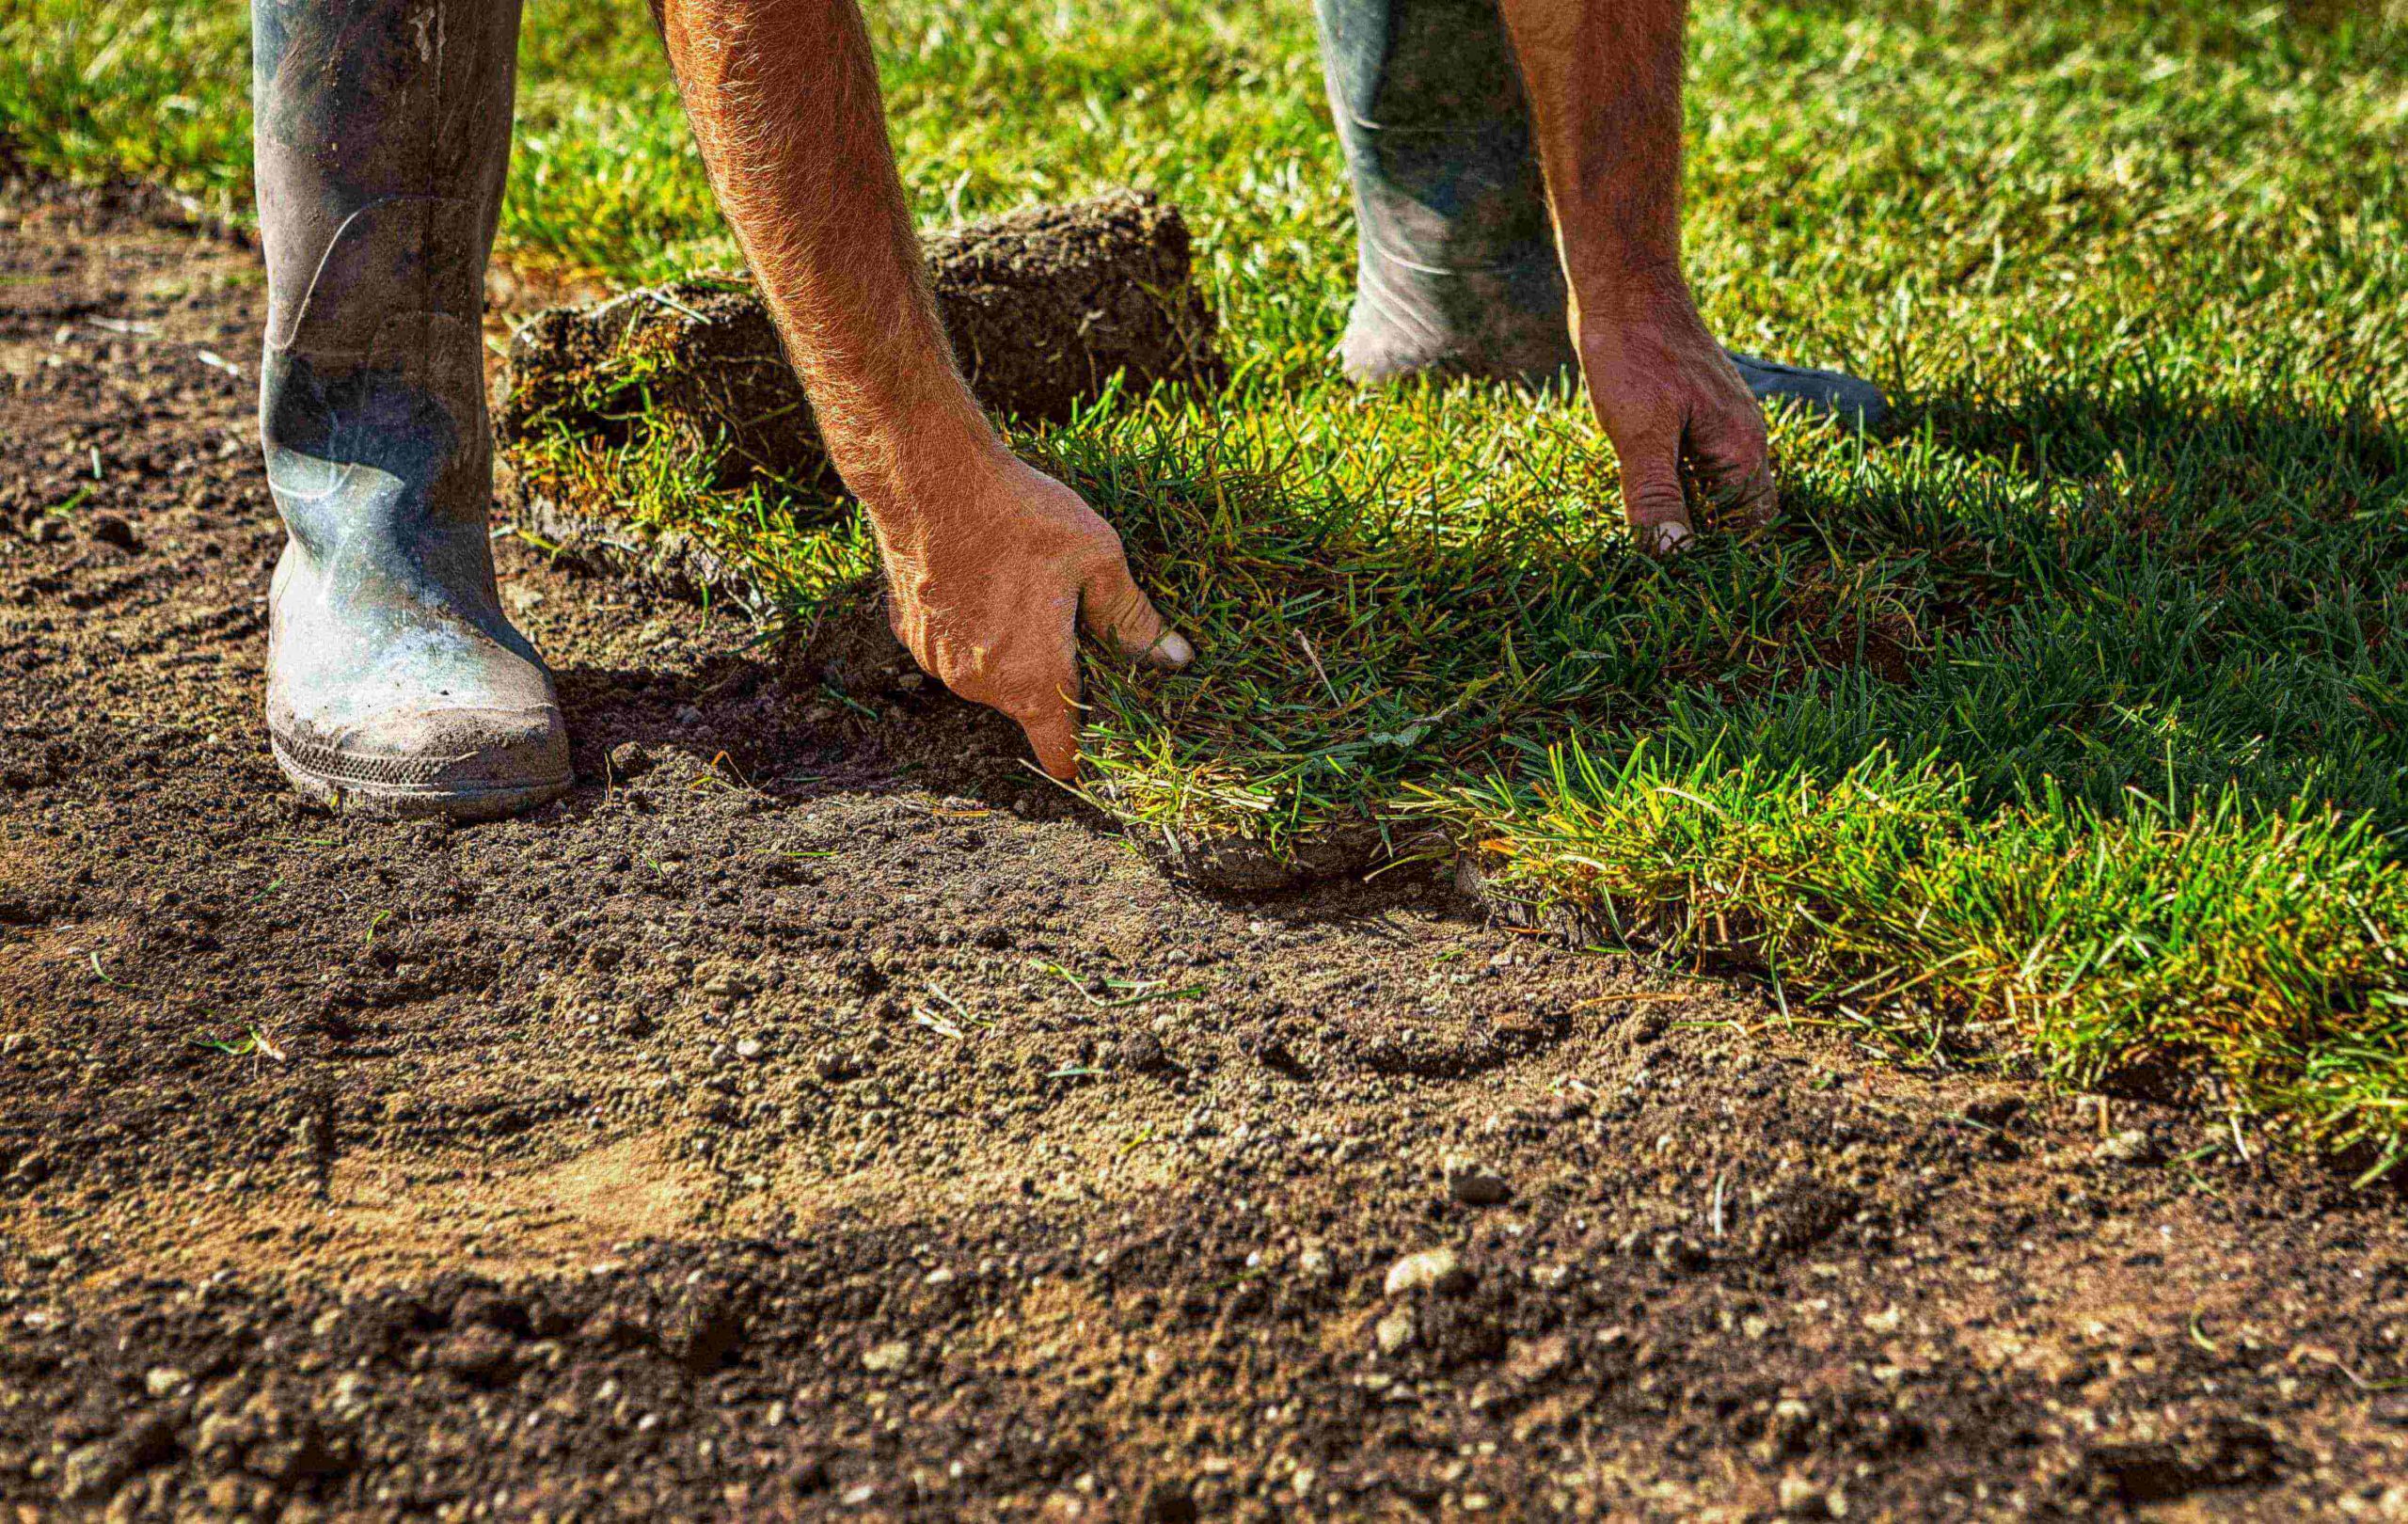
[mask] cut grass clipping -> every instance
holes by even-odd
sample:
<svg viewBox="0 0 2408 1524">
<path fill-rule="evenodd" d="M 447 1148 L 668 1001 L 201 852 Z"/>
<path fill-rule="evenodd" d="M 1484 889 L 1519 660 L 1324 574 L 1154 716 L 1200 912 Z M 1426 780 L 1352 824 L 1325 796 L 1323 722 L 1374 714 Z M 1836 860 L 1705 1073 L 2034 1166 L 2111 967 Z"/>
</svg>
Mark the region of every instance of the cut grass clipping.
<svg viewBox="0 0 2408 1524">
<path fill-rule="evenodd" d="M 1687 242 L 1706 318 L 1735 347 L 1867 373 L 1902 403 L 1894 429 L 1870 440 L 1794 417 L 1775 422 L 1787 522 L 1751 547 L 1716 542 L 1668 566 L 1625 553 L 1614 463 L 1574 400 L 1469 387 L 1359 394 L 1328 379 L 1347 301 L 1352 226 L 1304 8 L 1250 0 L 1013 7 L 997 0 L 899 0 L 871 8 L 917 215 L 935 224 L 1133 183 L 1180 203 L 1194 223 L 1236 381 L 1218 400 L 1126 394 L 1016 442 L 1081 488 L 1126 534 L 1142 576 L 1206 653 L 1192 674 L 1164 678 L 1090 658 L 1092 789 L 1133 823 L 1288 849 L 1332 822 L 1373 821 L 1407 848 L 1437 830 L 1471 850 L 1493 894 L 1588 934 L 1751 962 L 1798 1019 L 1842 1021 L 1908 1061 L 2035 1071 L 2070 1084 L 2174 1085 L 2377 1175 L 2408 1154 L 2401 965 L 2408 743 L 2408 35 L 2384 5 L 1699 4 L 1693 18 Z M 639 5 L 531 4 L 502 259 L 625 283 L 732 261 Z M 194 0 L 29 0 L 0 24 L 0 119 L 24 162 L 54 173 L 140 172 L 239 209 L 247 193 L 241 16 Z M 769 489 L 713 490 L 706 441 L 651 437 L 616 452 L 557 439 L 522 465 L 596 476 L 651 532 L 693 536 L 749 566 L 773 617 L 800 617 L 871 569 L 857 519 Z"/>
</svg>

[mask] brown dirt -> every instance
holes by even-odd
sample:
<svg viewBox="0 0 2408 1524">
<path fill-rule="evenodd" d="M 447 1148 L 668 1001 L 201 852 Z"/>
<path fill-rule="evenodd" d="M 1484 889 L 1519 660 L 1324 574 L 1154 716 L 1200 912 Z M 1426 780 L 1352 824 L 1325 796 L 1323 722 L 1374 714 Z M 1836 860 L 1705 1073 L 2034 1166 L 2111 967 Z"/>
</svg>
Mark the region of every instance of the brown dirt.
<svg viewBox="0 0 2408 1524">
<path fill-rule="evenodd" d="M 980 751 L 1007 736 L 946 700 L 906 693 L 871 722 L 764 659 L 738 625 L 502 547 L 509 602 L 561 671 L 582 786 L 532 818 L 468 830 L 332 819 L 295 809 L 259 736 L 262 594 L 277 541 L 251 447 L 258 281 L 251 256 L 96 198 L 21 194 L 0 223 L 0 1500 L 28 1518 L 1146 1517 L 2408 1516 L 2408 1236 L 2400 1204 L 2278 1160 L 2232 1158 L 2221 1119 L 1898 1070 L 1715 980 L 1494 929 L 1441 883 L 1393 877 L 1252 902 L 1202 897 Z M 1399 1257 L 1444 1246 L 1461 1270 L 1387 1295 Z M 1443 1177 L 1452 1153 L 1494 1171 L 1459 1193 Z"/>
</svg>

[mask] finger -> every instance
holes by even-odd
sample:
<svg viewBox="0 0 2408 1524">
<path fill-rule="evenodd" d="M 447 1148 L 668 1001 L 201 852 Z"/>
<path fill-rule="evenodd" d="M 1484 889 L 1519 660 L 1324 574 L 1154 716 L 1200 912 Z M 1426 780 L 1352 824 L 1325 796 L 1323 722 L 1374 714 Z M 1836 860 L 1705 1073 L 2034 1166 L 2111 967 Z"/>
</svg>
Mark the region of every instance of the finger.
<svg viewBox="0 0 2408 1524">
<path fill-rule="evenodd" d="M 1753 466 L 1713 466 L 1701 461 L 1690 466 L 1712 526 L 1724 531 L 1746 532 L 1768 526 L 1778 516 L 1779 496 L 1769 464 L 1759 463 Z"/>
<path fill-rule="evenodd" d="M 1129 658 L 1175 672 L 1192 661 L 1195 650 L 1186 639 L 1169 627 L 1133 579 L 1124 558 L 1114 557 L 1097 565 L 1081 590 L 1081 616 L 1088 632 Z"/>
<path fill-rule="evenodd" d="M 1631 440 L 1629 448 L 1620 448 L 1625 516 L 1640 548 L 1650 554 L 1664 554 L 1689 538 L 1692 525 L 1682 490 L 1676 438 L 1669 436 L 1653 435 Z"/>
<path fill-rule="evenodd" d="M 1757 527 L 1771 521 L 1778 508 L 1778 494 L 1771 467 L 1769 448 L 1761 413 L 1751 404 L 1744 413 L 1721 420 L 1691 432 L 1691 464 L 1707 499 L 1722 525 L 1739 529 Z"/>
<path fill-rule="evenodd" d="M 1074 780 L 1077 771 L 1079 726 L 1075 708 L 1066 697 L 1056 699 L 1053 704 L 1014 715 L 1024 730 L 1040 766 L 1053 777 L 1065 783 Z"/>
</svg>

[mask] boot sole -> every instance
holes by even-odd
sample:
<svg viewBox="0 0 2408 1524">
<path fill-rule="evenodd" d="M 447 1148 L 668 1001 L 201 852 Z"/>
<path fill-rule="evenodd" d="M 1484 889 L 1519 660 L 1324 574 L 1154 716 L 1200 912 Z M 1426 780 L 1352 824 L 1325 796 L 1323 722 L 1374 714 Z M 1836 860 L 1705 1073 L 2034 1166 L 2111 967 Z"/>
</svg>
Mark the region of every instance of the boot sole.
<svg viewBox="0 0 2408 1524">
<path fill-rule="evenodd" d="M 462 821 L 492 819 L 513 815 L 562 797 L 572 787 L 573 775 L 532 783 L 467 787 L 333 777 L 300 761 L 287 748 L 281 738 L 270 735 L 274 761 L 294 788 L 311 801 L 341 814 L 390 818 L 440 818 Z"/>
</svg>

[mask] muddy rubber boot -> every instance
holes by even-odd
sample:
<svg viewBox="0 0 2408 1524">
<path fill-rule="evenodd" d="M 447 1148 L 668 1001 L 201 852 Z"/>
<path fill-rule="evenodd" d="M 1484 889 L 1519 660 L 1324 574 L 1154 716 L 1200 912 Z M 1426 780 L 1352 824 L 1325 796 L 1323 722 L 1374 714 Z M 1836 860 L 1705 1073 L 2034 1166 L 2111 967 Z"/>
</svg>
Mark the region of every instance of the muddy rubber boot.
<svg viewBox="0 0 2408 1524">
<path fill-rule="evenodd" d="M 1422 373 L 1552 383 L 1576 363 L 1568 329 L 1568 304 L 1521 78 L 1496 0 L 1315 0 L 1329 99 L 1352 178 L 1358 222 L 1357 288 L 1341 353 L 1348 374 L 1371 383 Z M 1887 410 L 1879 389 L 1852 377 L 1734 355 L 1733 360 L 1760 401 L 1784 400 L 1871 423 Z"/>
<path fill-rule="evenodd" d="M 509 151 L 518 0 L 253 0 L 257 186 L 271 298 L 261 375 L 261 424 L 269 486 L 290 535 L 272 584 L 267 718 L 277 763 L 304 794 L 361 813 L 482 818 L 509 813 L 560 795 L 571 782 L 565 728 L 548 672 L 500 610 L 488 535 L 492 458 L 483 391 L 483 283 Z"/>
<path fill-rule="evenodd" d="M 1566 294 L 1520 77 L 1495 0 L 1315 0 L 1325 80 L 1337 129 L 1351 172 L 1357 215 L 1357 285 L 1341 353 L 1347 373 L 1366 382 L 1431 373 L 1545 383 L 1576 364 L 1566 323 Z"/>
</svg>

